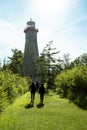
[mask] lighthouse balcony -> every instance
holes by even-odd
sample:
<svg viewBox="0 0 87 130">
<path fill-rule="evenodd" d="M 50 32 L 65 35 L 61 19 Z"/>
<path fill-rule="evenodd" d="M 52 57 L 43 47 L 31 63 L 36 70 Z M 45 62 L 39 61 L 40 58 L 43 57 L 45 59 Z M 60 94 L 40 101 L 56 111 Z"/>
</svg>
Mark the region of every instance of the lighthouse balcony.
<svg viewBox="0 0 87 130">
<path fill-rule="evenodd" d="M 27 31 L 33 31 L 34 33 L 34 31 L 38 32 L 38 29 L 33 27 L 28 27 L 24 29 L 25 34 Z"/>
</svg>

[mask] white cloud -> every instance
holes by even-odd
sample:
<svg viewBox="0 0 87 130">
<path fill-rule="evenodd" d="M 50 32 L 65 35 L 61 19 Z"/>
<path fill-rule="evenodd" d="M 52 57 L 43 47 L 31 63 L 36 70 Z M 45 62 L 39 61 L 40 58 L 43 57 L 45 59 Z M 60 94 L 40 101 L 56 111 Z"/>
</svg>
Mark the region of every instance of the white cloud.
<svg viewBox="0 0 87 130">
<path fill-rule="evenodd" d="M 23 39 L 24 35 L 23 33 L 22 35 L 22 31 L 20 29 L 19 30 L 17 26 L 2 20 L 0 20 L 0 58 L 1 62 L 6 56 L 6 58 L 11 55 L 11 49 L 15 49 L 16 48 L 22 50 L 23 50 L 24 46 L 24 37 Z"/>
<path fill-rule="evenodd" d="M 71 4 L 71 0 L 32 0 L 32 2 L 28 1 L 26 5 L 27 11 L 26 9 L 26 14 L 27 14 L 33 17 L 36 21 L 37 23 L 36 22 L 37 26 L 41 29 L 39 29 L 38 38 L 38 45 L 41 53 L 43 47 L 51 40 L 55 40 L 55 36 L 58 35 L 56 31 L 56 29 L 58 29 L 62 27 L 64 27 L 66 16 L 67 13 L 72 3 Z"/>
<path fill-rule="evenodd" d="M 42 50 L 46 45 L 49 41 L 53 40 L 55 47 L 63 53 L 70 53 L 70 55 L 73 59 L 74 58 L 87 49 L 83 47 L 86 46 L 86 38 L 87 37 L 81 35 L 84 34 L 84 28 L 83 31 L 80 25 L 79 27 L 79 23 L 83 20 L 81 19 L 86 20 L 86 16 L 82 16 L 78 17 L 74 16 L 76 14 L 73 14 L 73 9 L 74 11 L 79 0 L 31 0 L 33 1 L 26 0 L 24 4 L 25 13 L 24 11 L 23 13 L 23 17 L 20 17 L 20 23 L 17 23 L 17 21 L 14 21 L 14 25 L 5 21 L 0 20 L 0 57 L 2 57 L 10 55 L 11 51 L 11 48 L 17 48 L 21 50 L 24 50 L 25 41 L 25 37 L 23 31 L 25 25 L 27 21 L 31 16 L 33 20 L 36 21 L 36 25 L 38 26 L 39 30 L 38 36 L 38 40 L 39 52 L 43 51 Z M 24 18 L 26 18 L 25 24 L 24 22 Z"/>
<path fill-rule="evenodd" d="M 62 1 L 58 0 L 36 0 L 35 3 L 36 1 L 36 6 L 37 6 L 39 11 L 42 11 L 38 13 L 42 13 L 40 14 L 47 16 L 53 16 L 51 15 L 66 13 L 64 12 L 68 10 L 67 9 L 69 6 L 69 1 L 71 0 L 60 0 Z"/>
<path fill-rule="evenodd" d="M 82 29 L 80 27 L 78 23 L 84 18 L 85 20 L 85 15 L 83 18 L 82 16 L 75 19 L 74 19 L 75 17 L 71 15 L 73 11 L 76 7 L 78 2 L 78 0 L 77 1 L 73 0 L 43 0 L 32 0 L 32 2 L 30 4 L 30 8 L 28 8 L 27 12 L 31 12 L 34 19 L 35 17 L 37 24 L 37 25 L 40 29 L 39 33 L 38 34 L 38 42 L 40 53 L 42 50 L 44 46 L 51 40 L 53 40 L 56 47 L 59 50 L 63 53 L 70 53 L 70 54 L 73 59 L 77 56 L 81 54 L 82 51 L 83 53 L 83 49 L 80 50 L 80 47 L 82 47 L 82 43 L 86 44 L 85 43 L 85 40 L 87 39 L 82 38 L 81 33 L 82 33 Z"/>
</svg>

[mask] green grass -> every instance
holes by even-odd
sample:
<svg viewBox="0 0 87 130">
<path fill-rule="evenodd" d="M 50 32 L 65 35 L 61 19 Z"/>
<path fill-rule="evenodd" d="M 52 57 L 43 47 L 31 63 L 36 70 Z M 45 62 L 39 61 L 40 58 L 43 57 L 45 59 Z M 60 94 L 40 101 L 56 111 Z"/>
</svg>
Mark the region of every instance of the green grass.
<svg viewBox="0 0 87 130">
<path fill-rule="evenodd" d="M 59 98 L 59 96 L 54 94 L 48 95 L 50 96 L 45 95 L 44 106 L 40 108 L 36 108 L 38 107 L 36 106 L 39 102 L 39 96 L 40 95 L 36 94 L 35 102 L 35 106 L 31 108 L 27 109 L 25 107 L 30 101 L 30 95 L 31 94 L 27 93 L 22 96 L 16 99 L 16 100 L 13 104 L 8 106 L 5 110 L 0 116 L 0 130 L 87 130 L 87 111 L 83 110 L 79 108 L 75 105 L 74 104 L 69 102 L 68 100 Z"/>
</svg>

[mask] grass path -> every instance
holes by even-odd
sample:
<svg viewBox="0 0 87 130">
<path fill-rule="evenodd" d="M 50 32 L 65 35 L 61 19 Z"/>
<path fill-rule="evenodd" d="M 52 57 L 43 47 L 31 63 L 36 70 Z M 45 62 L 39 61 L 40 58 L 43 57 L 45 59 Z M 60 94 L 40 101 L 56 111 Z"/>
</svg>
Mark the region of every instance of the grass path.
<svg viewBox="0 0 87 130">
<path fill-rule="evenodd" d="M 17 99 L 16 100 L 13 104 L 8 106 L 6 110 L 0 115 L 0 130 L 87 130 L 87 111 L 83 110 L 82 110 L 73 104 L 74 103 L 69 103 L 69 101 L 68 100 L 59 98 L 58 95 L 55 95 L 45 96 L 45 104 L 43 107 L 39 108 L 38 109 L 36 105 L 39 103 L 39 96 L 40 95 L 36 94 L 35 106 L 31 108 L 27 109 L 24 107 L 28 104 L 30 95 L 31 94 L 27 93 Z"/>
</svg>

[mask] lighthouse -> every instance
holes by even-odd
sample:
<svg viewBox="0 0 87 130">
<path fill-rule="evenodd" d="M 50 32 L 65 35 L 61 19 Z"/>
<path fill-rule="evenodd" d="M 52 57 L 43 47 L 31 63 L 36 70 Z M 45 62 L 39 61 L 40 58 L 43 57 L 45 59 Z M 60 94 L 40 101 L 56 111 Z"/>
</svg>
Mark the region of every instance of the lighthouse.
<svg viewBox="0 0 87 130">
<path fill-rule="evenodd" d="M 35 23 L 30 17 L 30 21 L 27 22 L 27 26 L 25 30 L 24 29 L 25 37 L 25 46 L 24 53 L 23 68 L 23 75 L 26 76 L 32 75 L 32 77 L 35 81 L 36 74 L 35 76 L 36 72 L 35 74 L 36 68 L 36 62 L 37 60 L 39 55 L 38 51 L 37 36 L 38 29 L 37 28 L 36 30 Z"/>
</svg>

